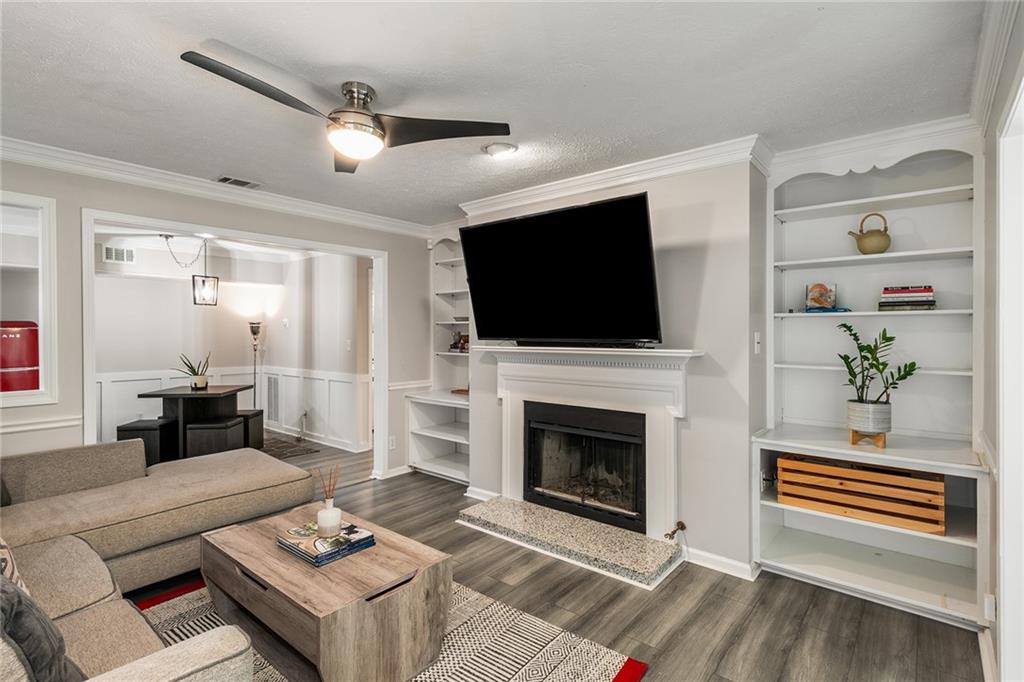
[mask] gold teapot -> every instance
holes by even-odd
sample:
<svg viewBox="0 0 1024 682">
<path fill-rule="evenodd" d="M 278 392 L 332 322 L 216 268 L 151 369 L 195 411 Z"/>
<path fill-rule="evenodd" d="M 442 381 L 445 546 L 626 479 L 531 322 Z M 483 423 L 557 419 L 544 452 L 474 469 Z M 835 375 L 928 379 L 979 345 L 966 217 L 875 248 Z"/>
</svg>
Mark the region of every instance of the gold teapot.
<svg viewBox="0 0 1024 682">
<path fill-rule="evenodd" d="M 847 233 L 856 240 L 858 250 L 865 255 L 886 253 L 891 244 L 891 238 L 888 234 L 888 226 L 886 218 L 880 212 L 866 214 L 860 222 L 859 232 L 850 231 Z M 882 220 L 882 229 L 872 229 L 865 232 L 864 226 L 866 221 L 875 215 Z"/>
</svg>

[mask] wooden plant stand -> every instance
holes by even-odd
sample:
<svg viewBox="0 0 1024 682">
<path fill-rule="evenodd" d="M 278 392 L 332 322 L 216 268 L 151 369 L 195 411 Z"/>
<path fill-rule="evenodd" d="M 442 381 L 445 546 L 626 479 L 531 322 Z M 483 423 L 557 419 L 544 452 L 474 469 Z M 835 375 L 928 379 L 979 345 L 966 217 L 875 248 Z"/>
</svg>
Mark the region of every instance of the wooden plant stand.
<svg viewBox="0 0 1024 682">
<path fill-rule="evenodd" d="M 862 439 L 869 439 L 878 449 L 886 449 L 886 433 L 880 433 L 874 434 L 868 433 L 864 433 L 851 429 L 850 430 L 850 445 L 857 445 Z"/>
</svg>

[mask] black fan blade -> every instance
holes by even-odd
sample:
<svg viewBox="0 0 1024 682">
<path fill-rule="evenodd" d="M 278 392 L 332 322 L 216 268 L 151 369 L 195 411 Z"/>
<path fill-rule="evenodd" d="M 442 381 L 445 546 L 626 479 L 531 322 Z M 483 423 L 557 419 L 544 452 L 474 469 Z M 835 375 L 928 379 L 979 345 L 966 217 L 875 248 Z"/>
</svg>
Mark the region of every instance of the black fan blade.
<svg viewBox="0 0 1024 682">
<path fill-rule="evenodd" d="M 507 123 L 410 118 L 377 113 L 377 118 L 385 130 L 385 143 L 387 148 L 438 139 L 483 136 L 503 136 L 511 134 Z"/>
<path fill-rule="evenodd" d="M 249 89 L 255 92 L 301 112 L 329 120 L 329 118 L 314 108 L 291 95 L 263 81 L 216 60 L 193 51 L 188 51 L 180 55 L 181 59 L 185 61 Z"/>
<path fill-rule="evenodd" d="M 351 159 L 335 151 L 334 158 L 334 166 L 335 172 L 355 173 L 360 161 Z"/>
</svg>

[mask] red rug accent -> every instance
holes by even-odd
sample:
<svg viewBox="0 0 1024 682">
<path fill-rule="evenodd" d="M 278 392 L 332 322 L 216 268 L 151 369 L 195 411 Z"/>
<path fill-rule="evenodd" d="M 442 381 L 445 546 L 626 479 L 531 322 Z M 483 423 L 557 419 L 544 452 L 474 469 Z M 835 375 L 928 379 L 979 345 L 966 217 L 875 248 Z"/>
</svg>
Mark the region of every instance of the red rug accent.
<svg viewBox="0 0 1024 682">
<path fill-rule="evenodd" d="M 203 588 L 206 586 L 203 579 L 199 578 L 170 589 L 164 592 L 148 598 L 136 601 L 135 604 L 140 610 L 144 610 L 178 597 Z"/>
<path fill-rule="evenodd" d="M 648 669 L 648 664 L 632 658 L 628 658 L 613 680 L 613 682 L 637 682 L 642 679 Z"/>
</svg>

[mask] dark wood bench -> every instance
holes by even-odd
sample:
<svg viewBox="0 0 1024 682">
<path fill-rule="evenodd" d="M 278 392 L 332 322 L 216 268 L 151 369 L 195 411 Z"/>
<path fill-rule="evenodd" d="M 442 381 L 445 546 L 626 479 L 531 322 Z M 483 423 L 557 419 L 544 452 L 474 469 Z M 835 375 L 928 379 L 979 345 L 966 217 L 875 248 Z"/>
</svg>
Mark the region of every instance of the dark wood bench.
<svg viewBox="0 0 1024 682">
<path fill-rule="evenodd" d="M 238 409 L 238 415 L 244 419 L 244 437 L 245 447 L 260 449 L 264 446 L 263 413 L 263 409 Z"/>
<path fill-rule="evenodd" d="M 240 416 L 195 421 L 187 424 L 186 429 L 186 449 L 188 457 L 203 455 L 237 449 L 245 447 L 245 419 Z"/>
<path fill-rule="evenodd" d="M 169 418 L 158 418 L 154 419 L 141 419 L 117 426 L 117 441 L 140 439 L 144 442 L 146 465 L 150 466 L 165 461 L 178 459 L 177 427 L 177 420 Z"/>
</svg>

